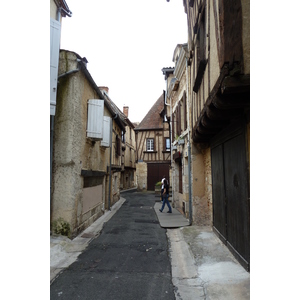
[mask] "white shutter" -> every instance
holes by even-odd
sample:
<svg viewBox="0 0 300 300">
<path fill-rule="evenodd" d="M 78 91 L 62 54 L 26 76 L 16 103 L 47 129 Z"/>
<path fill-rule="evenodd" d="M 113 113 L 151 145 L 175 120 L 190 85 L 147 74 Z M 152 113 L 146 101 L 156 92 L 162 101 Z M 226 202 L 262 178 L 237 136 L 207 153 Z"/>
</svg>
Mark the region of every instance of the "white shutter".
<svg viewBox="0 0 300 300">
<path fill-rule="evenodd" d="M 59 61 L 60 38 L 60 32 L 61 26 L 60 22 L 57 21 L 51 18 L 50 19 L 50 115 L 55 115 L 56 98 L 57 86 L 58 67 Z"/>
<path fill-rule="evenodd" d="M 102 140 L 103 138 L 103 125 L 104 105 L 104 100 L 96 99 L 91 99 L 89 100 L 88 101 L 88 110 L 87 131 L 87 137 L 92 138 L 96 140 Z"/>
<path fill-rule="evenodd" d="M 104 116 L 103 123 L 103 140 L 101 142 L 101 146 L 106 147 L 110 147 L 110 143 L 111 129 L 111 118 L 106 116 Z"/>
</svg>

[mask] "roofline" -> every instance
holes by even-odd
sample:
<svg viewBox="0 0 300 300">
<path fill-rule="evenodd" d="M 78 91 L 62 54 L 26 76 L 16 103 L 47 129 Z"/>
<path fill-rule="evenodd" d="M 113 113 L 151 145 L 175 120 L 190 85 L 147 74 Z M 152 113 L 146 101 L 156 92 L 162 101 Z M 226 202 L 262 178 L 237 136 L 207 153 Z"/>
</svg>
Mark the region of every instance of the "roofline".
<svg viewBox="0 0 300 300">
<path fill-rule="evenodd" d="M 60 49 L 60 51 L 64 51 L 73 53 L 76 55 L 77 59 L 77 61 L 80 67 L 80 71 L 82 71 L 86 77 L 89 82 L 92 86 L 101 100 L 104 100 L 104 102 L 108 110 L 111 114 L 113 116 L 118 116 L 118 118 L 120 121 L 120 127 L 125 131 L 125 125 L 123 121 L 121 119 L 119 115 L 120 115 L 120 113 L 116 111 L 114 111 L 110 104 L 97 85 L 93 79 L 91 75 L 87 69 L 84 62 L 82 60 L 81 56 L 75 52 L 73 51 L 68 50 Z"/>
<path fill-rule="evenodd" d="M 67 16 L 72 17 L 72 12 L 69 8 L 65 0 L 54 0 L 57 6 L 57 7 L 62 9 L 62 13 L 63 17 Z"/>
<path fill-rule="evenodd" d="M 163 75 L 165 75 L 165 80 L 167 79 L 169 75 L 173 73 L 175 69 L 174 67 L 169 67 L 165 68 L 162 68 Z"/>
<path fill-rule="evenodd" d="M 144 128 L 140 129 L 138 128 L 134 128 L 135 131 L 150 131 L 148 130 L 155 131 L 153 130 L 159 131 L 163 131 L 164 130 L 163 127 L 158 127 L 160 128 Z"/>
<path fill-rule="evenodd" d="M 128 119 L 130 118 L 127 118 L 125 119 L 127 123 L 130 123 L 128 125 L 134 129 L 135 127 L 135 125 Z"/>
</svg>

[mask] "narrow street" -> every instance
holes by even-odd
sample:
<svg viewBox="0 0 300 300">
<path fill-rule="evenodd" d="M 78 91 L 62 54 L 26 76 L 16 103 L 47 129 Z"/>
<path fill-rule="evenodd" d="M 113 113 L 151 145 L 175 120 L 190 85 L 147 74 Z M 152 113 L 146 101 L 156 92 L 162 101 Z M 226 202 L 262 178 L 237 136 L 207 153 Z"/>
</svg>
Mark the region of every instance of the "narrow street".
<svg viewBox="0 0 300 300">
<path fill-rule="evenodd" d="M 100 235 L 92 241 L 84 252 L 79 256 L 77 261 L 72 264 L 55 279 L 50 288 L 51 300 L 58 299 L 87 299 L 92 300 L 103 299 L 107 300 L 124 299 L 175 299 L 172 281 L 170 260 L 168 256 L 168 243 L 165 229 L 161 228 L 154 210 L 155 198 L 153 193 L 131 193 L 126 195 L 126 201 L 116 213 L 104 226 Z"/>
</svg>

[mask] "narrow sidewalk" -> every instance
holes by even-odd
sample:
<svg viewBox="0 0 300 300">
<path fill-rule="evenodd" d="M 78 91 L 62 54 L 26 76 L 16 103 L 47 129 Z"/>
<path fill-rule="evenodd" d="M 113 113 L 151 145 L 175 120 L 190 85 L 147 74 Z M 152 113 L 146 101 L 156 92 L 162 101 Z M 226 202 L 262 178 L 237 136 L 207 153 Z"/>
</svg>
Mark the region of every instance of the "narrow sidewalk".
<svg viewBox="0 0 300 300">
<path fill-rule="evenodd" d="M 161 227 L 166 228 L 175 228 L 189 226 L 189 222 L 177 209 L 173 208 L 172 209 L 172 213 L 167 213 L 168 208 L 166 206 L 163 212 L 158 211 L 162 206 L 161 202 L 156 202 L 154 206 L 154 209 L 156 213 Z"/>
<path fill-rule="evenodd" d="M 100 234 L 104 224 L 114 215 L 123 204 L 126 199 L 121 197 L 120 200 L 111 207 L 111 210 L 106 211 L 105 214 L 98 219 L 75 238 L 71 240 L 67 237 L 59 235 L 50 235 L 50 284 L 54 281 L 57 276 L 66 268 L 76 261 L 77 257 L 81 254 L 91 241 Z"/>
</svg>

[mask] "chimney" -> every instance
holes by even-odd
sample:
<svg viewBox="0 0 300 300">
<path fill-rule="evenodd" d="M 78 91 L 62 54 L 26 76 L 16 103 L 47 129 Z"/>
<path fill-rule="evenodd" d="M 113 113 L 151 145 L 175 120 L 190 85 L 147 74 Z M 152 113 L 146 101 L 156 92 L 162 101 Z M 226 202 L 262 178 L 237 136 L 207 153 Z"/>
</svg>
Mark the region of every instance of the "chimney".
<svg viewBox="0 0 300 300">
<path fill-rule="evenodd" d="M 104 86 L 99 86 L 99 88 L 101 91 L 105 91 L 108 96 L 109 94 L 109 88 Z"/>
<path fill-rule="evenodd" d="M 128 113 L 129 107 L 127 106 L 123 106 L 123 111 L 124 115 L 128 118 Z"/>
</svg>

